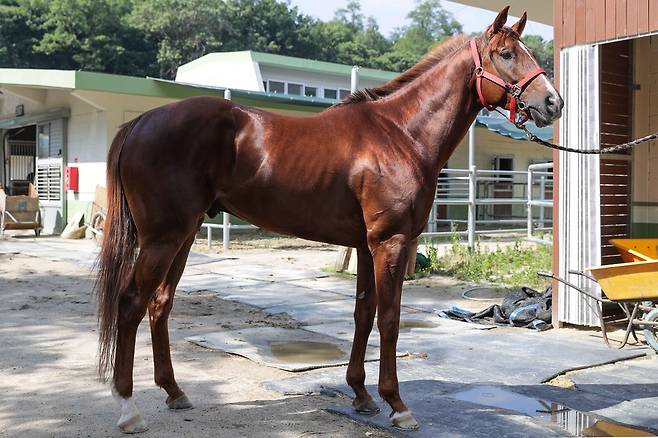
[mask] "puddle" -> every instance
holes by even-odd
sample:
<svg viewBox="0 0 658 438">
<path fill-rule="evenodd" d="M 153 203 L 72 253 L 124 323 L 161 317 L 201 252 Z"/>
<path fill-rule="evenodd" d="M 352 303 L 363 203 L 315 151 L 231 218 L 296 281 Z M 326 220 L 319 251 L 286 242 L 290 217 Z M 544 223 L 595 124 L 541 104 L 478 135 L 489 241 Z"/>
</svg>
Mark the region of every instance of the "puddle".
<svg viewBox="0 0 658 438">
<path fill-rule="evenodd" d="M 347 354 L 334 344 L 326 342 L 302 341 L 270 341 L 269 343 L 273 357 L 282 362 L 289 363 L 299 363 L 320 364 L 340 360 L 347 358 Z"/>
<path fill-rule="evenodd" d="M 494 386 L 478 386 L 451 395 L 450 397 L 460 400 L 482 405 L 515 411 L 545 422 L 554 424 L 573 436 L 594 437 L 628 437 L 657 436 L 647 429 L 617 423 L 597 415 L 574 410 L 554 402 L 529 397 Z"/>
<path fill-rule="evenodd" d="M 438 326 L 438 324 L 428 321 L 409 319 L 401 319 L 399 325 L 399 330 L 401 331 L 406 330 L 404 331 L 409 331 L 414 328 L 434 328 Z"/>
</svg>

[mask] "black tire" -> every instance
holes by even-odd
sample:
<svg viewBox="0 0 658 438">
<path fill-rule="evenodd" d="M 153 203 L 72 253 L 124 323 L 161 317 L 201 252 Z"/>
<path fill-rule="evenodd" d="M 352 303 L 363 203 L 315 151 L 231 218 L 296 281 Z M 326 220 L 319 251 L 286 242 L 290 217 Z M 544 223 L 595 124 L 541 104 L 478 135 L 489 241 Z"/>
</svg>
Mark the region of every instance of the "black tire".
<svg viewBox="0 0 658 438">
<path fill-rule="evenodd" d="M 658 326 L 645 325 L 643 331 L 644 336 L 648 345 L 652 348 L 658 353 Z M 652 310 L 647 314 L 643 318 L 644 321 L 651 322 L 658 322 L 658 308 Z"/>
</svg>

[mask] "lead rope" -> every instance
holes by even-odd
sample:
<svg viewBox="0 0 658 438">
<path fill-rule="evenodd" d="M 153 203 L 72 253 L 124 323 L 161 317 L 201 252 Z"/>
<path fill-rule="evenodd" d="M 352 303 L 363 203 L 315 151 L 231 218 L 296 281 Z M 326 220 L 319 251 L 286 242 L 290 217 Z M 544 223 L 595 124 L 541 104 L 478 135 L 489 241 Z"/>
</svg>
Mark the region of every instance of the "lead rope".
<svg viewBox="0 0 658 438">
<path fill-rule="evenodd" d="M 564 146 L 557 145 L 541 139 L 528 130 L 523 124 L 515 124 L 517 128 L 523 130 L 527 136 L 528 140 L 549 148 L 561 151 L 592 155 L 593 154 L 604 154 L 615 153 L 630 149 L 640 144 L 658 139 L 658 133 L 654 133 L 626 143 L 602 148 L 585 150 L 566 147 Z"/>
</svg>

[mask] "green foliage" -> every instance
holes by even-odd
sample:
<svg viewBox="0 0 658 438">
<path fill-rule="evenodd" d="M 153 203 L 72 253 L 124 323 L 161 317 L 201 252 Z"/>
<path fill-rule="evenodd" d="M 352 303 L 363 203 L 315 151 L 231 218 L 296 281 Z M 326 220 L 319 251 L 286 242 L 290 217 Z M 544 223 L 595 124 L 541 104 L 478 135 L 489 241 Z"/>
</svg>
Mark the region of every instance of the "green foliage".
<svg viewBox="0 0 658 438">
<path fill-rule="evenodd" d="M 545 41 L 540 35 L 526 35 L 521 38 L 526 45 L 533 53 L 539 65 L 543 67 L 546 71 L 548 76 L 551 80 L 554 76 L 554 64 L 553 41 Z"/>
<path fill-rule="evenodd" d="M 537 246 L 523 246 L 517 241 L 513 246 L 499 247 L 492 251 L 484 251 L 478 246 L 472 253 L 466 245 L 454 241 L 450 249 L 443 256 L 439 256 L 437 246 L 428 243 L 427 254 L 431 264 L 430 272 L 437 273 L 445 273 L 462 280 L 478 283 L 485 282 L 507 287 L 513 287 L 528 286 L 536 288 L 541 288 L 547 285 L 546 280 L 535 275 L 540 271 L 550 271 L 552 262 L 552 247 L 543 245 Z"/>
<path fill-rule="evenodd" d="M 224 2 L 213 0 L 136 0 L 132 10 L 126 18 L 127 23 L 141 34 L 146 43 L 151 49 L 151 70 L 157 69 L 157 73 L 160 77 L 169 78 L 174 76 L 178 66 L 189 61 L 214 51 L 225 50 L 222 43 L 223 37 L 227 30 L 227 21 L 223 14 L 228 7 Z"/>
<path fill-rule="evenodd" d="M 333 19 L 325 22 L 300 13 L 297 8 L 282 0 L 0 0 L 0 67 L 76 69 L 142 76 L 148 75 L 172 78 L 178 66 L 211 52 L 220 51 L 252 50 L 396 71 L 401 71 L 413 65 L 434 45 L 446 38 L 462 31 L 461 25 L 443 8 L 439 0 L 418 0 L 415 9 L 408 14 L 409 24 L 397 30 L 389 37 L 382 35 L 375 20 L 364 15 L 359 0 L 349 0 L 344 7 L 337 9 Z M 552 42 L 546 42 L 537 36 L 526 36 L 525 40 L 542 64 L 552 71 Z"/>
<path fill-rule="evenodd" d="M 138 36 L 125 22 L 125 16 L 130 12 L 132 4 L 124 0 L 52 0 L 47 3 L 40 27 L 43 31 L 43 36 L 33 47 L 34 52 L 47 55 L 59 68 L 72 69 L 82 69 L 96 71 L 109 71 L 119 73 L 143 72 L 145 70 L 142 59 L 145 48 L 135 41 Z"/>
</svg>

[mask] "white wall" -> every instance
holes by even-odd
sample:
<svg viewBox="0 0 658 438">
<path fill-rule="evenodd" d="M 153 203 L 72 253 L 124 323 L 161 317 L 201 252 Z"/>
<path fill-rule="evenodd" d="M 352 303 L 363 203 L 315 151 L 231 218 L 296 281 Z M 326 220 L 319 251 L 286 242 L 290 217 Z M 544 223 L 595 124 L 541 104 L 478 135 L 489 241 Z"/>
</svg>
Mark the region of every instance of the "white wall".
<svg viewBox="0 0 658 438">
<path fill-rule="evenodd" d="M 179 82 L 202 85 L 254 91 L 264 91 L 260 74 L 257 63 L 253 62 L 249 51 L 242 52 L 211 53 L 178 68 L 175 80 Z"/>
</svg>

